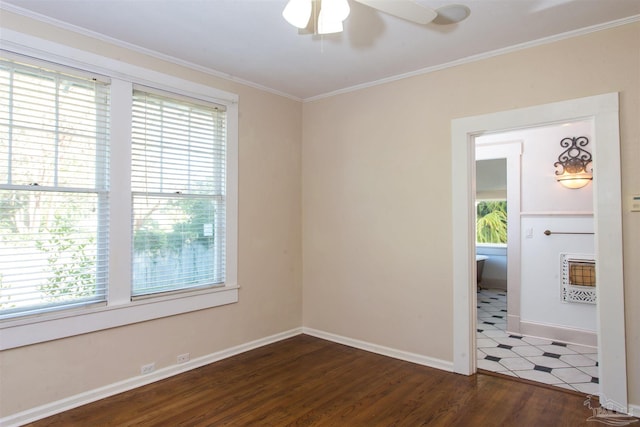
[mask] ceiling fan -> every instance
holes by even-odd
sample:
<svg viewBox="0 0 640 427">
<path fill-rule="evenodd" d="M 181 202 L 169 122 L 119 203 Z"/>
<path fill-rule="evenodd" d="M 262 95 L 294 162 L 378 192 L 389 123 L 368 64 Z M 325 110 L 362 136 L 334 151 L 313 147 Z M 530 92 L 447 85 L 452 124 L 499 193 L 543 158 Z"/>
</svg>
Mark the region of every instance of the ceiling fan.
<svg viewBox="0 0 640 427">
<path fill-rule="evenodd" d="M 343 31 L 343 21 L 349 16 L 350 8 L 347 0 L 289 0 L 282 14 L 285 19 L 292 25 L 300 29 L 300 33 L 329 34 Z M 459 22 L 469 17 L 470 11 L 468 7 L 461 5 L 449 5 L 437 9 L 433 9 L 418 3 L 414 0 L 353 0 L 359 3 L 393 16 L 418 24 L 425 25 L 432 22 L 441 25 L 445 25 Z"/>
</svg>

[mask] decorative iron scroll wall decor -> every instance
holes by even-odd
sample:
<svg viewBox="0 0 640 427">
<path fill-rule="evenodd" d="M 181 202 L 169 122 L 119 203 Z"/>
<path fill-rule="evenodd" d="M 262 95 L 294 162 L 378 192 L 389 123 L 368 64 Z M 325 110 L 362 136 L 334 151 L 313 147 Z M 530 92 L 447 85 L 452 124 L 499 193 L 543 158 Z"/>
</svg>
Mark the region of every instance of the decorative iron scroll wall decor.
<svg viewBox="0 0 640 427">
<path fill-rule="evenodd" d="M 595 262 L 593 255 L 575 254 L 561 253 L 561 301 L 566 302 L 596 304 L 596 293 Z"/>
<path fill-rule="evenodd" d="M 560 143 L 561 147 L 566 149 L 558 156 L 558 161 L 554 163 L 554 167 L 561 169 L 555 171 L 557 181 L 566 187 L 572 189 L 577 189 L 586 186 L 592 179 L 592 169 L 588 169 L 592 162 L 592 157 L 590 153 L 583 148 L 587 146 L 589 142 L 588 138 L 584 136 L 578 137 L 568 137 L 561 140 Z"/>
</svg>

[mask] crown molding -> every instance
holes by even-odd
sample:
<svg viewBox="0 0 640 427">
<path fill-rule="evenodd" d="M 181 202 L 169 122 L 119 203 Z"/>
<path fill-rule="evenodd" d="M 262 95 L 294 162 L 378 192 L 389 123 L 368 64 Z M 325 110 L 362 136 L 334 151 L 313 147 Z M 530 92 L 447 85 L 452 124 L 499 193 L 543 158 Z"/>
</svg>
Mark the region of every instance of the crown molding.
<svg viewBox="0 0 640 427">
<path fill-rule="evenodd" d="M 640 15 L 636 15 L 543 38 L 467 57 L 457 60 L 393 76 L 339 89 L 307 98 L 301 98 L 272 88 L 203 66 L 117 39 L 37 13 L 28 10 L 11 4 L 4 3 L 0 6 L 0 10 L 5 10 L 32 19 L 108 43 L 123 48 L 212 76 L 304 103 L 311 102 L 372 87 L 408 78 L 422 75 L 519 51 L 526 49 L 621 26 L 640 21 Z"/>
<path fill-rule="evenodd" d="M 149 49 L 95 32 L 82 27 L 70 24 L 23 8 L 7 3 L 1 3 L 0 9 L 26 17 L 49 25 L 108 43 L 118 47 L 122 48 L 157 59 L 177 65 L 212 76 L 270 93 L 300 102 L 302 99 L 287 93 L 213 69 L 206 67 L 168 55 Z"/>
<path fill-rule="evenodd" d="M 397 75 L 357 85 L 352 86 L 323 94 L 303 99 L 303 102 L 311 102 L 388 83 L 412 77 L 423 75 L 453 67 L 475 62 L 515 52 L 572 38 L 629 24 L 640 21 L 640 15 L 635 15 L 630 17 L 579 29 L 555 35 L 531 41 L 471 56 L 439 65 L 424 68 L 410 72 Z"/>
</svg>

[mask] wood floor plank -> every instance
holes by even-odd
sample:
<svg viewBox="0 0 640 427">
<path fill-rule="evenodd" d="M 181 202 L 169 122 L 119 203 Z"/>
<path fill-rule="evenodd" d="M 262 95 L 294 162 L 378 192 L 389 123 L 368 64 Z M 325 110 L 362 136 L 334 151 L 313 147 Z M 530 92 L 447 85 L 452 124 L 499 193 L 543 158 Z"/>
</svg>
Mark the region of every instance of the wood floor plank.
<svg viewBox="0 0 640 427">
<path fill-rule="evenodd" d="M 194 426 L 412 426 L 593 426 L 585 420 L 593 413 L 582 405 L 586 397 L 578 394 L 489 375 L 463 376 L 375 354 L 305 335 L 301 335 L 244 353 L 140 388 L 114 396 L 32 423 L 30 427 L 69 426 Z"/>
</svg>

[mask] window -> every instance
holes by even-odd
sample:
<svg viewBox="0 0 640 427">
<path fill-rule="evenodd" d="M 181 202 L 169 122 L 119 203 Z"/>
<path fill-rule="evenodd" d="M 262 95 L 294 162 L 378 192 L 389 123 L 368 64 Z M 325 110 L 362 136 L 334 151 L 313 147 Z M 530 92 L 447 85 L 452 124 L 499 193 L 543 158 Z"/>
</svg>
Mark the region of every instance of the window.
<svg viewBox="0 0 640 427">
<path fill-rule="evenodd" d="M 476 242 L 484 244 L 507 244 L 507 204 L 506 200 L 477 201 L 476 212 Z"/>
<path fill-rule="evenodd" d="M 225 148 L 226 142 L 225 111 L 222 106 L 200 104 L 152 93 L 145 90 L 135 90 L 133 98 L 132 155 L 133 223 L 133 295 L 137 296 L 224 283 L 225 211 Z"/>
<path fill-rule="evenodd" d="M 36 39 L 23 39 L 9 30 L 0 55 L 0 348 L 2 350 L 237 302 L 237 138 L 238 116 L 237 95 L 182 79 Z"/>
<path fill-rule="evenodd" d="M 96 79 L 67 74 L 41 67 L 2 59 L 0 67 L 0 318 L 106 301 L 107 274 L 108 190 L 108 167 L 109 84 Z"/>
</svg>

